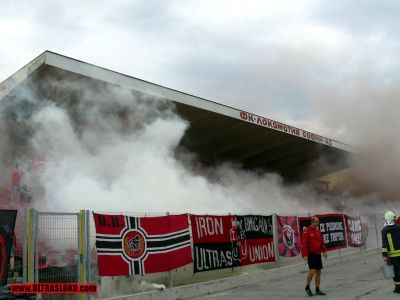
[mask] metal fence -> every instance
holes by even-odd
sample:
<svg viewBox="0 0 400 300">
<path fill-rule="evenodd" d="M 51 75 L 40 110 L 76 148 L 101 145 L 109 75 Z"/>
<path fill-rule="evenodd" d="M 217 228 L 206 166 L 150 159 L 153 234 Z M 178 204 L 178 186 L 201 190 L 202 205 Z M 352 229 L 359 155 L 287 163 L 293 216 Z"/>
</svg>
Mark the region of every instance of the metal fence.
<svg viewBox="0 0 400 300">
<path fill-rule="evenodd" d="M 35 283 L 33 282 L 50 283 L 90 283 L 90 277 L 89 273 L 90 265 L 90 260 L 88 248 L 88 228 L 89 211 L 81 211 L 78 213 L 67 213 L 39 212 L 33 209 L 23 209 L 19 214 L 16 227 L 17 244 L 23 245 L 16 248 L 15 259 L 18 262 L 16 275 L 12 282 Z M 42 299 L 89 299 L 88 295 L 38 295 Z"/>
<path fill-rule="evenodd" d="M 83 210 L 77 213 L 65 213 L 39 212 L 33 209 L 24 209 L 19 212 L 16 224 L 17 245 L 15 255 L 16 278 L 21 277 L 20 282 L 28 283 L 37 282 L 61 282 L 94 283 L 99 285 L 99 294 L 89 298 L 94 299 L 102 299 L 114 296 L 124 295 L 149 290 L 153 290 L 161 284 L 167 287 L 195 283 L 263 270 L 299 263 L 302 258 L 298 256 L 291 258 L 279 257 L 276 239 L 275 244 L 276 263 L 266 263 L 241 267 L 197 273 L 193 273 L 193 263 L 173 271 L 139 276 L 97 277 L 97 261 L 95 245 L 95 230 L 93 217 L 91 212 Z M 351 252 L 380 247 L 380 231 L 383 226 L 381 215 L 373 214 L 365 214 L 360 216 L 363 222 L 368 225 L 368 229 L 364 248 L 349 248 L 331 251 L 330 256 L 340 255 Z M 52 294 L 48 297 L 43 295 L 42 299 L 89 299 L 88 295 L 71 295 L 67 297 L 61 294 L 59 298 Z M 143 214 L 133 213 L 120 213 L 125 215 L 148 216 Z M 274 224 L 274 237 L 278 235 Z M 149 215 L 166 215 L 169 213 Z"/>
</svg>

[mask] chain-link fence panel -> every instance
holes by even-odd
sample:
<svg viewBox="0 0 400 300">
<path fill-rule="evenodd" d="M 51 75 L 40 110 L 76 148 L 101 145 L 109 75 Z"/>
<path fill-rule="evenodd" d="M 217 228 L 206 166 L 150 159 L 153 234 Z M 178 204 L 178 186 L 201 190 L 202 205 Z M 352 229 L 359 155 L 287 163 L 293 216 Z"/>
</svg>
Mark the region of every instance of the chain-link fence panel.
<svg viewBox="0 0 400 300">
<path fill-rule="evenodd" d="M 78 282 L 79 242 L 79 213 L 57 213 L 39 212 L 37 223 L 37 237 L 36 246 L 37 252 L 35 268 L 38 282 L 55 283 L 61 283 Z M 41 297 L 44 299 L 78 299 L 78 295 L 50 295 Z"/>
</svg>

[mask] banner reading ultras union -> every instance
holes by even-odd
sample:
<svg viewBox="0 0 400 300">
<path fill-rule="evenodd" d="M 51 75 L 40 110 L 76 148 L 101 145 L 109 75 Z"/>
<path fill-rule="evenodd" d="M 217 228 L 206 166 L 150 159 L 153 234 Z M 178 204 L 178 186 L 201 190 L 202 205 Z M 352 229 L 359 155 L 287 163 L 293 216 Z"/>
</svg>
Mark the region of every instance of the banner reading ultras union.
<svg viewBox="0 0 400 300">
<path fill-rule="evenodd" d="M 136 274 L 144 274 L 169 271 L 188 264 L 192 262 L 192 258 L 188 218 L 188 214 L 156 217 L 132 217 L 121 215 L 106 215 L 93 213 L 96 230 L 96 245 L 98 257 L 98 262 L 99 276 L 124 276 Z"/>
<path fill-rule="evenodd" d="M 250 215 L 244 215 L 242 216 L 236 216 L 240 254 L 240 265 L 245 265 L 275 261 L 275 256 L 273 240 L 273 235 L 272 216 Z"/>
</svg>

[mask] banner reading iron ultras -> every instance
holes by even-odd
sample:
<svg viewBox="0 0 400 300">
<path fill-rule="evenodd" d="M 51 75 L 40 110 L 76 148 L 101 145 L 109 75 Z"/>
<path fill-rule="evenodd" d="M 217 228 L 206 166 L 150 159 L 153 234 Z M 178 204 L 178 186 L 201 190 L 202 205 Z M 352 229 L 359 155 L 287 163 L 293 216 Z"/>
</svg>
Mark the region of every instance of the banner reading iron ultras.
<svg viewBox="0 0 400 300">
<path fill-rule="evenodd" d="M 188 218 L 188 214 L 157 217 L 132 217 L 121 215 L 106 215 L 93 213 L 96 230 L 96 246 L 98 257 L 98 262 L 99 276 L 124 276 L 136 274 L 142 275 L 149 273 L 163 272 L 179 268 L 192 262 L 192 258 L 189 227 Z"/>
<path fill-rule="evenodd" d="M 272 216 L 221 216 L 199 215 L 191 215 L 191 220 L 194 255 L 194 272 L 198 272 L 228 268 L 256 263 L 274 261 L 275 259 L 274 254 L 272 230 Z"/>
<path fill-rule="evenodd" d="M 194 272 L 200 272 L 204 271 L 235 267 L 240 265 L 239 247 L 237 237 L 236 220 L 235 216 L 190 215 L 194 255 L 193 253 Z"/>
<path fill-rule="evenodd" d="M 315 215 L 318 217 L 320 224 L 320 230 L 323 236 L 327 251 L 329 251 L 342 248 L 346 248 L 347 246 L 345 227 L 343 214 L 325 214 L 323 215 Z M 300 217 L 298 218 L 300 233 L 300 238 L 302 234 L 305 227 L 309 226 L 311 217 Z"/>
<path fill-rule="evenodd" d="M 12 245 L 12 237 L 14 233 L 15 222 L 17 214 L 17 210 L 0 210 L 0 286 L 3 286 L 7 284 L 8 274 L 8 264 L 10 256 L 10 253 Z"/>
<path fill-rule="evenodd" d="M 279 248 L 279 252 L 280 256 L 285 257 L 294 257 L 300 254 L 300 241 L 297 217 L 293 216 L 277 216 L 278 240 Z"/>
<path fill-rule="evenodd" d="M 360 247 L 363 245 L 362 230 L 362 226 L 360 217 L 353 217 L 345 215 L 347 238 L 348 246 L 353 247 Z"/>
</svg>

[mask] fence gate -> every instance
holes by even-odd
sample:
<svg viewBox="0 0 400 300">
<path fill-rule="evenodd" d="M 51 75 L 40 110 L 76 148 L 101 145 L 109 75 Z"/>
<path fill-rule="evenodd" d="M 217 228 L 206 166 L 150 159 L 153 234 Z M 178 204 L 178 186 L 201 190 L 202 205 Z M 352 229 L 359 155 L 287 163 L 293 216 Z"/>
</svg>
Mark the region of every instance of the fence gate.
<svg viewBox="0 0 400 300">
<path fill-rule="evenodd" d="M 39 212 L 29 208 L 25 213 L 24 220 L 25 233 L 24 242 L 24 256 L 26 263 L 24 267 L 24 281 L 29 282 L 52 283 L 88 283 L 90 279 L 86 267 L 90 265 L 87 248 L 88 230 L 88 214 L 85 210 L 78 213 L 65 213 Z M 56 295 L 41 295 L 41 299 L 87 299 L 90 297 L 76 294 L 66 295 Z"/>
</svg>

